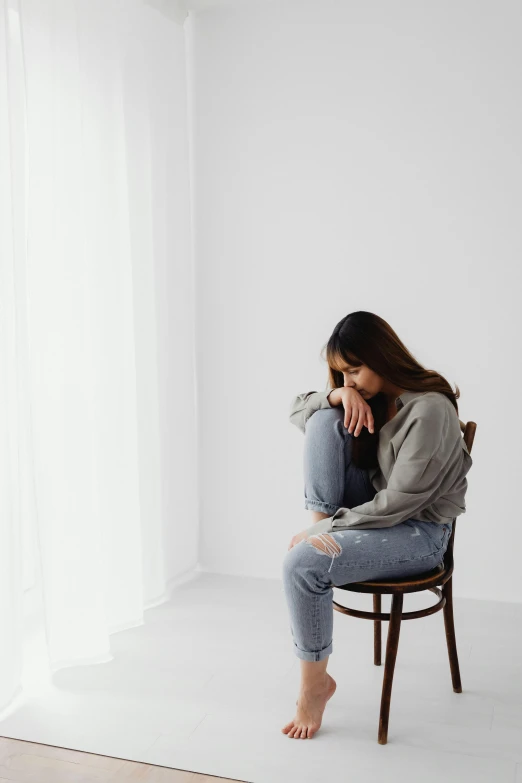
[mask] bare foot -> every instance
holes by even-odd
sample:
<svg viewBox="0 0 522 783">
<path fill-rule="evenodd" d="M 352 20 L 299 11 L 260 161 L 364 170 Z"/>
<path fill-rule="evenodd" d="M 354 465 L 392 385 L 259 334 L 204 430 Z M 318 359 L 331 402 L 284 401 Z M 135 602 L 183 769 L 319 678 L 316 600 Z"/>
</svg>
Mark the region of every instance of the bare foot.
<svg viewBox="0 0 522 783">
<path fill-rule="evenodd" d="M 293 738 L 312 738 L 321 726 L 322 718 L 327 701 L 332 697 L 336 689 L 336 681 L 326 672 L 326 683 L 320 688 L 308 691 L 301 691 L 297 704 L 296 717 L 282 728 L 282 732 Z"/>
</svg>

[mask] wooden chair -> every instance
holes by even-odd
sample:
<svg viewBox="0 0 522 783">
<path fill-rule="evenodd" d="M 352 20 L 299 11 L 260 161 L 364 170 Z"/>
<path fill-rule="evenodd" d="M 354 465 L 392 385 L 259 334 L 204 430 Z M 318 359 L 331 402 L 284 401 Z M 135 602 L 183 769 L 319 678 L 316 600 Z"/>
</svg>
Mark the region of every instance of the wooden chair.
<svg viewBox="0 0 522 783">
<path fill-rule="evenodd" d="M 411 578 L 350 583 L 337 588 L 348 591 L 373 594 L 373 612 L 355 610 L 341 605 L 333 601 L 335 610 L 347 615 L 372 620 L 374 624 L 374 665 L 381 666 L 381 621 L 389 621 L 386 650 L 386 654 L 378 733 L 378 743 L 384 745 L 387 741 L 390 704 L 394 671 L 398 647 L 401 622 L 431 615 L 443 609 L 445 629 L 453 689 L 456 694 L 462 691 L 454 625 L 452 594 L 452 577 L 454 566 L 453 552 L 456 527 L 456 518 L 454 518 L 451 536 L 441 565 L 430 571 Z M 403 595 L 419 591 L 429 590 L 436 594 L 439 602 L 428 608 L 410 612 L 403 612 Z M 469 454 L 472 447 L 476 429 L 476 422 L 470 421 L 465 424 L 459 419 L 461 429 Z M 393 596 L 390 614 L 381 612 L 381 594 L 389 594 Z"/>
</svg>

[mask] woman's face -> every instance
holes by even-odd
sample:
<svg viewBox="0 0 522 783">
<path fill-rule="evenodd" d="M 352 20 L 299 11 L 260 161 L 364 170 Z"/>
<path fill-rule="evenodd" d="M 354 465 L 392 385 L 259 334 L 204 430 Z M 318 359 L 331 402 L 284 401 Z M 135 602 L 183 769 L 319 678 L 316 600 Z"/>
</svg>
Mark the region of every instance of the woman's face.
<svg viewBox="0 0 522 783">
<path fill-rule="evenodd" d="M 352 367 L 345 363 L 338 368 L 342 371 L 344 381 L 343 386 L 348 387 L 355 388 L 365 400 L 371 398 L 383 390 L 383 380 L 379 375 L 363 364 L 359 367 Z"/>
</svg>

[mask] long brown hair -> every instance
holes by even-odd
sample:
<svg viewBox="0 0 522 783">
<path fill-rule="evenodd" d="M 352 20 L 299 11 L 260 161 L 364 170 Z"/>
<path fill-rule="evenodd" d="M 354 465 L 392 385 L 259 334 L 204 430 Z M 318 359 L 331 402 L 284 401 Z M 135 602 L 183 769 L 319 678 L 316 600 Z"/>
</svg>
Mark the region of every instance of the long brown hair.
<svg viewBox="0 0 522 783">
<path fill-rule="evenodd" d="M 365 365 L 392 384 L 408 391 L 437 391 L 447 396 L 458 414 L 457 400 L 460 396 L 459 386 L 454 392 L 447 380 L 435 370 L 427 369 L 420 364 L 385 320 L 373 313 L 365 311 L 356 311 L 345 316 L 335 327 L 325 347 L 326 353 L 325 359 L 328 365 L 328 383 L 333 389 L 344 386 L 344 376 L 337 367 L 346 363 L 354 367 Z M 374 418 L 374 434 L 364 426 L 358 437 L 353 439 L 352 460 L 357 467 L 366 469 L 378 466 L 377 454 L 379 431 L 386 422 L 387 412 L 387 398 L 382 392 L 367 400 Z"/>
</svg>

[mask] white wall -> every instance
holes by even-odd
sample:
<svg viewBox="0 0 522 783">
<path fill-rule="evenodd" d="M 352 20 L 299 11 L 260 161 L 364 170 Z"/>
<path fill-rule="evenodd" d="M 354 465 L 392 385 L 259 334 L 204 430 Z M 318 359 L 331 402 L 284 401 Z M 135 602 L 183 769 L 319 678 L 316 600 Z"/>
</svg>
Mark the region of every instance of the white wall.
<svg viewBox="0 0 522 783">
<path fill-rule="evenodd" d="M 456 537 L 455 595 L 522 602 L 520 574 L 522 515 L 518 492 L 521 468 L 518 394 L 521 384 L 518 336 L 520 332 L 521 181 L 521 6 L 517 0 L 471 0 L 340 2 L 216 3 L 194 0 L 190 14 L 194 37 L 192 75 L 195 172 L 197 295 L 197 346 L 201 467 L 201 562 L 203 569 L 278 578 L 291 536 L 310 524 L 310 513 L 304 509 L 302 466 L 303 435 L 288 422 L 288 408 L 295 393 L 325 388 L 326 366 L 318 356 L 336 323 L 349 312 L 364 308 L 385 317 L 425 367 L 435 368 L 461 388 L 460 419 L 478 422 L 465 515 L 459 519 Z"/>
</svg>

